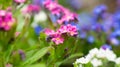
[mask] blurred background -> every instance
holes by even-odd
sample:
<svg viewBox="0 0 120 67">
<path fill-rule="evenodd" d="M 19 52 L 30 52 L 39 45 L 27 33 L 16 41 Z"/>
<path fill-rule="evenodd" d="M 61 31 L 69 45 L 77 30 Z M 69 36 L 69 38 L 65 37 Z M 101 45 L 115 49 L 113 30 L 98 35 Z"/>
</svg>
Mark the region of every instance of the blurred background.
<svg viewBox="0 0 120 67">
<path fill-rule="evenodd" d="M 119 5 L 119 0 L 108 0 L 110 1 L 106 0 L 89 0 L 91 1 L 87 0 L 58 0 L 59 2 L 60 3 L 67 7 L 72 7 L 72 9 L 77 10 L 81 10 L 92 11 L 93 8 L 98 5 L 102 4 L 106 4 L 107 7 L 108 5 L 108 11 L 110 12 L 114 12 L 115 11 L 117 7 L 115 6 Z"/>
</svg>

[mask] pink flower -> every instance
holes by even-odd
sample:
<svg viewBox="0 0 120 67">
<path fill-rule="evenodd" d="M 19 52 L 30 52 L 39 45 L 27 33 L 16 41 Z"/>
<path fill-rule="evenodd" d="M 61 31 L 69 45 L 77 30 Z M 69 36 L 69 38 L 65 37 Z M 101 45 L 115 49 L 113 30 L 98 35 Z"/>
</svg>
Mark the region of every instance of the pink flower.
<svg viewBox="0 0 120 67">
<path fill-rule="evenodd" d="M 52 37 L 52 41 L 56 43 L 54 44 L 58 44 L 56 45 L 63 43 L 64 39 L 65 38 L 62 38 L 60 34 L 56 34 L 55 34 L 53 39 Z"/>
<path fill-rule="evenodd" d="M 56 32 L 52 30 L 49 29 L 45 29 L 44 32 L 49 38 L 50 36 L 50 40 L 52 40 L 55 44 L 59 45 L 57 44 L 60 44 L 64 42 L 64 38 L 62 37 L 63 33 L 66 33 L 72 36 L 74 36 L 78 34 L 76 26 L 73 26 L 69 24 L 67 25 L 62 25 Z"/>
<path fill-rule="evenodd" d="M 67 9 L 61 6 L 59 6 L 60 12 L 61 10 L 62 17 L 56 21 L 60 24 L 63 24 L 65 22 L 74 21 L 76 19 L 77 15 L 77 14 L 71 12 Z"/>
<path fill-rule="evenodd" d="M 77 35 L 78 34 L 76 26 L 73 26 L 69 24 L 67 26 L 69 30 L 68 33 L 72 36 Z"/>
<path fill-rule="evenodd" d="M 23 3 L 27 0 L 13 0 L 17 3 Z"/>
<path fill-rule="evenodd" d="M 56 31 L 61 34 L 63 33 L 67 33 L 68 31 L 68 30 L 67 26 L 63 25 Z"/>
<path fill-rule="evenodd" d="M 12 11 L 12 7 L 7 7 L 6 11 L 7 10 L 8 11 Z"/>
<path fill-rule="evenodd" d="M 67 14 L 63 16 L 64 20 L 68 22 L 71 20 L 74 20 L 74 18 L 73 14 Z"/>
<path fill-rule="evenodd" d="M 62 6 L 57 3 L 57 1 L 47 0 L 45 1 L 43 2 L 45 3 L 43 3 L 46 9 L 47 8 L 52 14 L 59 15 L 60 14 L 62 10 L 61 11 Z"/>
<path fill-rule="evenodd" d="M 76 19 L 77 15 L 77 14 L 71 12 L 67 9 L 57 3 L 57 1 L 47 0 L 45 0 L 43 4 L 44 4 L 45 8 L 47 8 L 52 14 L 57 15 L 62 17 L 59 19 L 57 19 L 57 21 L 59 24 L 63 24 L 65 22 L 74 21 Z"/>
<path fill-rule="evenodd" d="M 66 25 L 61 26 L 57 31 L 59 34 L 67 33 L 71 35 L 72 36 L 77 35 L 78 34 L 76 26 L 73 26 L 69 24 L 68 25 L 64 26 Z"/>
<path fill-rule="evenodd" d="M 25 14 L 32 13 L 32 12 L 36 12 L 40 11 L 40 7 L 37 5 L 29 4 L 31 5 L 29 5 L 21 11 L 23 12 L 21 13 Z"/>
<path fill-rule="evenodd" d="M 54 9 L 50 12 L 55 15 L 60 15 L 61 11 L 61 9 L 57 8 Z"/>
<path fill-rule="evenodd" d="M 60 36 L 62 35 L 57 32 L 53 32 L 55 31 L 49 29 L 45 29 L 44 32 L 48 37 L 51 37 L 51 41 L 52 41 L 56 44 L 58 45 L 59 44 L 63 43 L 64 40 L 65 39 Z"/>
<path fill-rule="evenodd" d="M 4 21 L 6 22 L 10 22 L 8 21 L 12 20 L 12 13 L 11 12 L 7 12 L 5 16 L 4 17 Z"/>
<path fill-rule="evenodd" d="M 6 15 L 6 11 L 4 10 L 0 10 L 0 15 L 1 17 Z"/>
<path fill-rule="evenodd" d="M 45 7 L 46 8 L 51 11 L 54 9 L 55 9 L 59 6 L 58 5 L 56 2 L 48 1 L 50 0 L 46 1 L 43 3 Z"/>
<path fill-rule="evenodd" d="M 10 29 L 15 22 L 15 19 L 12 17 L 12 13 L 4 10 L 0 10 L 0 29 L 6 30 L 6 31 L 10 30 Z"/>
<path fill-rule="evenodd" d="M 9 63 L 4 66 L 6 67 L 13 67 L 13 65 Z"/>
<path fill-rule="evenodd" d="M 75 20 L 75 17 L 76 19 L 77 15 L 73 13 L 66 13 L 66 14 L 62 16 L 62 18 L 57 21 L 59 24 L 64 24 L 62 23 L 67 22 Z"/>
<path fill-rule="evenodd" d="M 15 32 L 15 37 L 18 37 L 19 36 L 21 32 Z"/>
<path fill-rule="evenodd" d="M 49 29 L 45 29 L 44 32 L 47 36 L 54 35 L 56 33 L 54 31 Z"/>
<path fill-rule="evenodd" d="M 30 12 L 35 11 L 39 11 L 40 9 L 41 8 L 37 5 L 34 5 L 30 4 L 29 6 L 28 4 L 28 10 L 30 10 Z"/>
</svg>

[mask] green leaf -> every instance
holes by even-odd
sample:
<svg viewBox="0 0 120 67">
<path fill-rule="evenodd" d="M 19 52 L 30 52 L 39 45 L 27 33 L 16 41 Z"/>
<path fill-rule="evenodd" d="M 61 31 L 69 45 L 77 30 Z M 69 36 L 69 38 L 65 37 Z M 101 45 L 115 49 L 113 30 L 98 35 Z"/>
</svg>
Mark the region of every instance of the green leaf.
<svg viewBox="0 0 120 67">
<path fill-rule="evenodd" d="M 0 67 L 4 67 L 4 64 L 5 66 L 4 60 L 2 56 L 0 56 Z"/>
<path fill-rule="evenodd" d="M 8 50 L 9 51 L 6 51 L 4 58 L 5 56 L 5 63 L 7 63 L 9 61 L 12 51 L 14 47 L 14 45 L 11 45 Z"/>
<path fill-rule="evenodd" d="M 116 64 L 115 67 L 120 67 L 120 64 Z"/>
<path fill-rule="evenodd" d="M 60 66 L 62 64 L 66 64 L 71 63 L 71 59 L 72 61 L 72 63 L 74 59 L 79 57 L 83 55 L 82 53 L 77 53 L 75 54 L 74 54 L 70 56 L 64 60 L 56 63 L 57 66 Z"/>
<path fill-rule="evenodd" d="M 93 67 L 93 66 L 90 62 L 84 65 L 86 67 Z"/>
<path fill-rule="evenodd" d="M 39 42 L 42 48 L 43 47 L 49 46 L 49 42 L 46 41 L 46 35 L 42 32 L 41 31 L 39 38 Z"/>
<path fill-rule="evenodd" d="M 27 67 L 45 67 L 47 66 L 43 63 L 39 63 L 41 64 L 37 64 L 26 66 Z"/>
<path fill-rule="evenodd" d="M 45 39 L 46 37 L 45 33 L 42 33 L 41 31 L 39 38 L 41 39 Z"/>
<path fill-rule="evenodd" d="M 29 58 L 24 62 L 20 65 L 22 66 L 29 65 L 35 62 L 45 55 L 51 48 L 52 47 L 45 47 L 43 48 L 37 52 L 30 58 Z"/>
<path fill-rule="evenodd" d="M 56 56 L 55 52 L 55 48 L 53 47 L 49 50 L 50 54 L 50 55 L 47 59 L 47 64 L 46 65 L 48 66 L 55 62 L 56 58 L 55 60 L 55 54 Z"/>
<path fill-rule="evenodd" d="M 74 62 L 74 67 L 78 67 L 79 66 L 75 63 Z"/>
<path fill-rule="evenodd" d="M 67 62 L 75 58 L 79 57 L 83 55 L 82 53 L 77 53 L 75 54 L 74 54 L 65 59 L 62 63 L 69 63 Z"/>
</svg>

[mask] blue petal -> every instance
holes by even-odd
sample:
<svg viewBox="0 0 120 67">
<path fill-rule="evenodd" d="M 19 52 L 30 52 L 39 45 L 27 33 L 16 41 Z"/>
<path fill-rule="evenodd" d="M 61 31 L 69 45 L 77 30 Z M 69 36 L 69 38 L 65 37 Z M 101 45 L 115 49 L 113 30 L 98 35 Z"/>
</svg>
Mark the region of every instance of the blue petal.
<svg viewBox="0 0 120 67">
<path fill-rule="evenodd" d="M 36 34 L 39 35 L 40 33 L 43 29 L 41 26 L 36 26 L 34 29 Z"/>
</svg>

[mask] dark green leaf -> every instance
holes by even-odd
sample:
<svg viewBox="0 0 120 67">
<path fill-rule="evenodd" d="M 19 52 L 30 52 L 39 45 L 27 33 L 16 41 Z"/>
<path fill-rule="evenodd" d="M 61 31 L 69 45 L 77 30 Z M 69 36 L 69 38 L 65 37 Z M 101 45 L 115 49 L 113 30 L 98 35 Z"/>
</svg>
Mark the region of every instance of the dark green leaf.
<svg viewBox="0 0 120 67">
<path fill-rule="evenodd" d="M 37 52 L 31 57 L 26 60 L 26 61 L 21 64 L 23 66 L 31 64 L 35 62 L 45 55 L 51 48 L 52 47 L 45 47 L 41 49 Z"/>
</svg>

